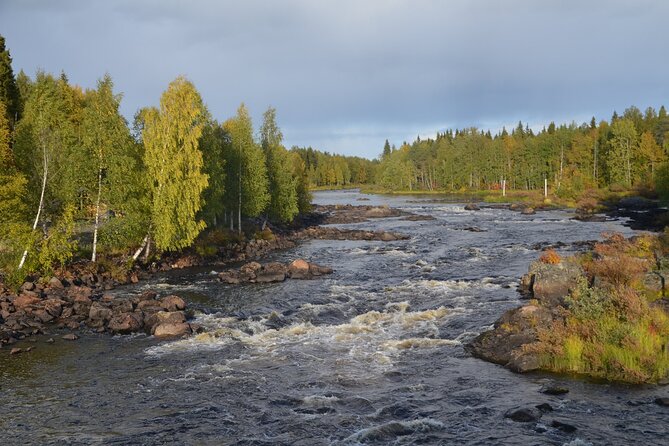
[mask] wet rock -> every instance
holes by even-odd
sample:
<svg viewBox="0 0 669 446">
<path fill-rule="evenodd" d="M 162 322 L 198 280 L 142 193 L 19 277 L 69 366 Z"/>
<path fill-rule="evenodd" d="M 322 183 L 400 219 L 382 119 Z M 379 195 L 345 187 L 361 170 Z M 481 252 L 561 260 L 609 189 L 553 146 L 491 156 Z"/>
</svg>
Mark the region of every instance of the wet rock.
<svg viewBox="0 0 669 446">
<path fill-rule="evenodd" d="M 139 331 L 142 327 L 142 322 L 143 324 L 141 313 L 121 313 L 121 314 L 113 316 L 108 325 L 108 329 L 114 333 L 123 334 L 130 334 Z"/>
<path fill-rule="evenodd" d="M 181 297 L 174 295 L 169 295 L 160 299 L 161 304 L 162 302 L 162 307 L 166 310 L 171 312 L 184 310 L 186 307 L 186 303 Z"/>
<path fill-rule="evenodd" d="M 526 207 L 521 210 L 521 214 L 524 215 L 532 215 L 536 214 L 536 210 L 534 208 L 530 207 Z"/>
<path fill-rule="evenodd" d="M 654 400 L 655 404 L 656 404 L 663 407 L 669 407 L 669 397 L 659 397 Z"/>
<path fill-rule="evenodd" d="M 23 353 L 23 349 L 19 348 L 12 348 L 10 351 L 10 355 L 14 355 L 18 354 Z"/>
<path fill-rule="evenodd" d="M 412 215 L 402 218 L 402 220 L 409 221 L 432 221 L 437 219 L 434 216 L 430 215 Z"/>
<path fill-rule="evenodd" d="M 576 431 L 578 429 L 574 426 L 557 420 L 553 420 L 551 423 L 551 427 L 555 428 L 563 432 L 568 433 L 572 433 Z"/>
<path fill-rule="evenodd" d="M 185 314 L 181 311 L 170 312 L 164 311 L 160 311 L 145 317 L 144 324 L 147 332 L 153 334 L 156 327 L 162 324 L 177 324 L 185 322 L 186 320 Z"/>
<path fill-rule="evenodd" d="M 543 413 L 546 413 L 551 412 L 554 410 L 552 406 L 550 404 L 546 403 L 541 403 L 541 404 L 534 406 L 538 409 Z"/>
<path fill-rule="evenodd" d="M 163 310 L 163 305 L 161 301 L 155 300 L 142 300 L 137 305 L 137 309 L 147 312 L 157 312 Z"/>
<path fill-rule="evenodd" d="M 396 241 L 397 239 L 397 237 L 393 234 L 389 232 L 383 232 L 379 235 L 379 239 L 382 241 L 388 242 L 389 241 Z"/>
<path fill-rule="evenodd" d="M 473 203 L 468 203 L 470 204 L 465 205 L 464 209 L 468 211 L 480 211 L 480 207 L 477 205 Z"/>
<path fill-rule="evenodd" d="M 53 344 L 55 342 L 53 338 L 50 338 L 45 341 L 45 342 L 49 344 Z"/>
<path fill-rule="evenodd" d="M 272 262 L 262 266 L 262 268 L 256 272 L 255 282 L 280 282 L 285 280 L 288 268 L 284 265 L 280 263 L 276 262 Z"/>
<path fill-rule="evenodd" d="M 80 338 L 75 334 L 73 333 L 69 333 L 62 336 L 62 339 L 70 341 L 74 341 Z"/>
<path fill-rule="evenodd" d="M 239 284 L 240 280 L 238 272 L 230 270 L 229 271 L 225 271 L 218 274 L 218 276 L 219 280 L 225 283 L 230 284 Z"/>
<path fill-rule="evenodd" d="M 548 308 L 535 305 L 528 305 L 507 311 L 496 321 L 494 329 L 481 334 L 466 346 L 467 351 L 480 358 L 509 367 L 514 371 L 522 373 L 538 369 L 541 364 L 539 356 L 522 347 L 538 342 L 538 337 L 536 328 L 540 326 L 546 326 L 556 317 Z"/>
<path fill-rule="evenodd" d="M 535 407 L 516 407 L 518 408 L 509 409 L 504 415 L 505 418 L 508 418 L 516 422 L 532 422 L 536 421 L 540 419 L 542 415 L 541 411 Z"/>
<path fill-rule="evenodd" d="M 549 395 L 561 395 L 565 394 L 569 392 L 569 389 L 565 387 L 554 384 L 548 384 L 541 387 L 540 392 Z"/>
<path fill-rule="evenodd" d="M 476 233 L 482 232 L 486 232 L 485 230 L 477 227 L 469 226 L 468 227 L 464 227 L 462 230 L 472 232 L 478 232 Z"/>
<path fill-rule="evenodd" d="M 161 323 L 155 327 L 154 332 L 154 336 L 159 337 L 177 337 L 182 336 L 187 334 L 191 334 L 191 326 L 187 323 Z"/>
</svg>

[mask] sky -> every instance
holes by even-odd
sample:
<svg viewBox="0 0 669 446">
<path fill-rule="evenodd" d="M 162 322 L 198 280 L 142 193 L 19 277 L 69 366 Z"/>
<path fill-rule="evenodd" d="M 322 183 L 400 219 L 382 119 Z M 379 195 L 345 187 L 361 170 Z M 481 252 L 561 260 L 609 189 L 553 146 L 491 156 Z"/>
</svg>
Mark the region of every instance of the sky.
<svg viewBox="0 0 669 446">
<path fill-rule="evenodd" d="M 91 89 L 107 71 L 114 79 L 116 91 L 123 93 L 122 112 L 129 120 L 140 107 L 158 104 L 161 93 L 176 76 L 185 75 L 196 85 L 213 116 L 222 121 L 234 115 L 241 101 L 249 107 L 257 127 L 267 106 L 275 107 L 286 145 L 310 146 L 331 152 L 376 158 L 386 139 L 396 145 L 451 128 L 477 127 L 494 131 L 515 125 L 521 120 L 537 130 L 549 123 L 609 119 L 614 109 L 620 113 L 629 106 L 669 106 L 669 59 L 667 52 L 669 0 L 451 0 L 246 0 L 242 1 L 188 0 L 0 0 L 0 30 L 13 57 L 13 69 L 33 76 L 38 68 L 57 74 L 64 70 L 71 82 Z"/>
</svg>

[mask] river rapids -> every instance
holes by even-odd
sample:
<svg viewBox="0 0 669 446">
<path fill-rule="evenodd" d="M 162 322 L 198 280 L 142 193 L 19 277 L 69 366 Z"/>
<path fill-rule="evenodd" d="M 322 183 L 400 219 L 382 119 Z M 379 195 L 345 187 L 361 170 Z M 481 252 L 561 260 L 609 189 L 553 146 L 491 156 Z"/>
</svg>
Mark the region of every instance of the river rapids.
<svg viewBox="0 0 669 446">
<path fill-rule="evenodd" d="M 338 226 L 401 232 L 412 238 L 393 242 L 337 241 L 307 241 L 290 250 L 275 253 L 268 259 L 285 262 L 300 258 L 334 268 L 334 274 L 317 280 L 232 286 L 219 283 L 212 268 L 193 268 L 160 274 L 145 282 L 115 290 L 116 294 L 134 294 L 149 289 L 182 295 L 198 313 L 194 322 L 204 327 L 204 332 L 184 340 L 160 341 L 144 335 L 116 336 L 85 334 L 76 342 L 57 341 L 52 346 L 37 337 L 33 353 L 0 358 L 0 444 L 111 445 L 193 444 L 198 445 L 514 445 L 556 445 L 667 444 L 667 410 L 651 403 L 667 389 L 606 384 L 542 374 L 519 375 L 466 354 L 463 345 L 491 325 L 504 311 L 520 304 L 517 283 L 543 246 L 563 242 L 563 253 L 578 249 L 580 241 L 600 239 L 603 231 L 634 233 L 619 221 L 588 223 L 571 220 L 568 211 L 548 211 L 529 216 L 504 209 L 464 210 L 464 205 L 414 197 L 363 196 L 370 200 L 358 203 L 362 195 L 354 191 L 315 193 L 316 204 L 386 204 L 406 211 L 436 217 L 431 221 L 408 221 L 398 217 Z M 549 403 L 555 410 L 534 423 L 516 423 L 502 416 L 511 407 Z M 549 381 L 571 389 L 565 396 L 548 396 L 538 390 Z M 574 433 L 551 427 L 552 419 L 578 428 Z"/>
</svg>

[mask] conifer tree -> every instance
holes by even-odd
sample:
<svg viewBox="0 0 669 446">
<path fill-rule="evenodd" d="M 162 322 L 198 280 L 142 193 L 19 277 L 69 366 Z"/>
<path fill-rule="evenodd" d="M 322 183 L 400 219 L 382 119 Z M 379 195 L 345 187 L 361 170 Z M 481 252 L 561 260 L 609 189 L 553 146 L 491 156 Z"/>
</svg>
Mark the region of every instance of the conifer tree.
<svg viewBox="0 0 669 446">
<path fill-rule="evenodd" d="M 13 73 L 11 64 L 12 60 L 9 51 L 5 46 L 5 38 L 0 34 L 0 99 L 3 103 L 5 108 L 5 115 L 9 123 L 10 128 L 13 128 L 20 117 L 21 113 L 21 103 L 19 91 Z"/>
</svg>

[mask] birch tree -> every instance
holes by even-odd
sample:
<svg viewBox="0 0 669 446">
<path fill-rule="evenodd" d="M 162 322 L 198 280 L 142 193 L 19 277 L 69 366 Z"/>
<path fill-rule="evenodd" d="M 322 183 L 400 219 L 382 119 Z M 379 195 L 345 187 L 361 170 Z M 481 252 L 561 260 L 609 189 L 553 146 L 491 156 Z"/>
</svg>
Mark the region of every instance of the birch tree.
<svg viewBox="0 0 669 446">
<path fill-rule="evenodd" d="M 202 193 L 208 185 L 208 177 L 203 171 L 203 157 L 198 145 L 205 123 L 206 111 L 201 98 L 194 85 L 184 77 L 179 77 L 170 83 L 160 100 L 160 109 L 149 109 L 145 112 L 143 139 L 145 148 L 144 161 L 150 181 L 149 187 L 150 201 L 150 238 L 147 245 L 147 252 L 152 238 L 158 250 L 177 250 L 189 246 L 206 225 L 197 215 L 202 206 Z"/>
<path fill-rule="evenodd" d="M 97 90 L 91 93 L 84 112 L 83 123 L 83 144 L 90 159 L 93 160 L 96 172 L 95 179 L 95 208 L 93 242 L 91 261 L 96 262 L 98 242 L 98 233 L 100 222 L 100 210 L 103 194 L 108 193 L 110 188 L 108 171 L 111 166 L 115 165 L 114 158 L 119 158 L 128 144 L 129 132 L 125 121 L 119 113 L 121 96 L 113 94 L 113 83 L 110 75 L 106 75 L 98 81 Z"/>
</svg>

